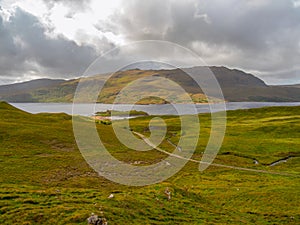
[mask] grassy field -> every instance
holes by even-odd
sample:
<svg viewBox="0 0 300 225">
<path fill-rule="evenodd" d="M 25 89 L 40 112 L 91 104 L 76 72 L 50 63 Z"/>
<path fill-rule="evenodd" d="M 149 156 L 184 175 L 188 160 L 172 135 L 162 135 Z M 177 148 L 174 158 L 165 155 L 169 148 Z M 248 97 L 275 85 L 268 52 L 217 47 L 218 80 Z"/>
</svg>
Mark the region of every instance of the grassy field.
<svg viewBox="0 0 300 225">
<path fill-rule="evenodd" d="M 72 117 L 65 114 L 41 114 L 33 115 L 14 108 L 6 103 L 0 103 L 0 167 L 1 171 L 0 182 L 0 224 L 87 224 L 86 220 L 92 212 L 107 218 L 110 225 L 117 224 L 300 224 L 300 149 L 300 107 L 278 107 L 232 111 L 228 112 L 227 130 L 223 146 L 214 162 L 220 164 L 262 170 L 270 173 L 262 173 L 212 166 L 203 172 L 199 172 L 197 163 L 190 162 L 178 173 L 164 182 L 144 187 L 130 187 L 113 183 L 97 175 L 84 160 L 76 146 L 72 129 Z M 128 149 L 117 140 L 110 125 L 96 124 L 102 141 L 113 156 L 128 163 L 139 161 L 148 164 L 156 162 L 167 156 L 157 151 L 137 152 Z M 210 127 L 209 114 L 198 115 L 201 122 L 201 130 L 199 142 L 193 158 L 200 159 L 207 143 Z M 168 125 L 167 136 L 173 143 L 177 143 L 181 131 L 178 117 L 164 116 L 165 121 Z M 148 116 L 130 120 L 131 128 L 135 131 L 149 135 L 148 124 L 152 117 Z M 172 193 L 172 198 L 169 202 L 164 195 L 165 187 L 169 187 Z M 165 140 L 159 147 L 166 150 L 175 149 Z M 286 162 L 273 166 L 268 166 L 273 162 L 288 157 L 292 157 Z M 291 175 L 280 175 L 271 173 L 286 173 Z M 114 198 L 107 198 L 113 192 Z M 260 164 L 254 164 L 254 158 Z"/>
</svg>

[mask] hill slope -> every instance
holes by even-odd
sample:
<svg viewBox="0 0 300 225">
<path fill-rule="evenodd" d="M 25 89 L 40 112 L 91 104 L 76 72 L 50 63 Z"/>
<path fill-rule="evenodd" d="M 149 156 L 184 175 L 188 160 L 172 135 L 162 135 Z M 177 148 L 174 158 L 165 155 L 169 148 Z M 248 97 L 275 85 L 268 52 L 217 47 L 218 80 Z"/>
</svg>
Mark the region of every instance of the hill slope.
<svg viewBox="0 0 300 225">
<path fill-rule="evenodd" d="M 115 184 L 98 175 L 87 165 L 76 146 L 72 131 L 71 117 L 64 114 L 41 114 L 33 115 L 14 108 L 6 103 L 0 103 L 0 142 L 1 146 L 0 157 L 0 224 L 6 225 L 15 224 L 87 224 L 86 219 L 92 212 L 106 217 L 110 225 L 119 224 L 158 224 L 162 225 L 173 224 L 300 224 L 299 207 L 300 194 L 299 177 L 272 174 L 272 172 L 284 172 L 297 175 L 300 171 L 299 149 L 300 107 L 279 107 L 232 111 L 228 112 L 228 127 L 223 146 L 214 163 L 263 170 L 271 174 L 258 173 L 211 166 L 201 174 L 198 170 L 198 164 L 190 162 L 178 173 L 162 183 L 138 188 Z M 113 156 L 127 163 L 133 163 L 137 160 L 144 162 L 155 163 L 163 156 L 154 151 L 131 151 L 119 143 L 114 134 L 112 126 L 96 124 L 102 141 Z M 209 115 L 200 115 L 201 127 L 200 141 L 193 157 L 199 159 L 206 144 L 210 130 Z M 168 135 L 175 144 L 179 137 L 175 134 L 180 134 L 180 122 L 178 117 L 163 117 L 169 126 Z M 132 130 L 148 135 L 147 127 L 152 116 L 131 120 Z M 268 166 L 271 162 L 288 156 L 295 156 L 286 162 L 272 167 Z M 172 193 L 171 201 L 167 200 L 163 192 L 168 186 Z M 165 139 L 160 148 L 173 150 Z M 253 157 L 258 160 L 259 164 L 253 164 Z M 113 192 L 114 198 L 107 198 Z"/>
<path fill-rule="evenodd" d="M 219 82 L 223 92 L 226 101 L 273 101 L 275 102 L 300 101 L 300 89 L 295 86 L 268 86 L 263 81 L 252 75 L 239 70 L 232 70 L 225 67 L 209 67 Z M 43 85 L 37 85 L 40 81 L 34 81 L 3 86 L 0 86 L 0 100 L 12 102 L 71 102 L 79 80 L 67 81 L 59 80 L 43 82 Z M 208 102 L 202 91 L 193 80 L 179 69 L 169 70 L 146 70 L 132 69 L 134 70 L 122 71 L 116 73 L 106 82 L 101 94 L 98 99 L 98 102 L 105 103 L 112 103 L 119 91 L 129 83 L 139 78 L 150 76 L 161 76 L 175 81 L 189 93 L 195 102 Z M 97 90 L 97 82 L 103 82 L 103 77 L 100 75 L 93 78 L 85 79 L 90 85 L 89 91 Z M 201 76 L 204 70 L 202 66 L 186 69 L 197 76 Z M 162 100 L 150 98 L 140 102 L 146 104 L 153 103 L 164 103 Z"/>
<path fill-rule="evenodd" d="M 41 92 L 39 97 L 35 98 L 34 92 L 38 92 L 40 90 L 46 90 L 50 88 L 56 87 L 65 82 L 66 82 L 66 80 L 58 79 L 59 80 L 47 79 L 39 79 L 35 80 L 25 82 L 7 85 L 0 86 L 0 99 L 13 102 L 38 102 L 43 94 L 43 92 Z"/>
</svg>

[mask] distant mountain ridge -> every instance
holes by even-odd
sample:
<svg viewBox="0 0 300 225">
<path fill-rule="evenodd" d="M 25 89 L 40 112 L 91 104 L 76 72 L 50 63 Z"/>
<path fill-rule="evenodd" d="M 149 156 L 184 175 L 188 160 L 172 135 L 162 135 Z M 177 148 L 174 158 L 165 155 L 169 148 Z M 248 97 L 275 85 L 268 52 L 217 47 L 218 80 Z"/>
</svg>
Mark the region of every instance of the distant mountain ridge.
<svg viewBox="0 0 300 225">
<path fill-rule="evenodd" d="M 24 82 L 20 83 L 11 84 L 7 85 L 2 85 L 0 89 L 0 94 L 7 94 L 7 92 L 13 93 L 11 92 L 26 91 L 30 91 L 33 89 L 35 89 L 49 87 L 65 82 L 67 80 L 59 79 L 49 79 L 45 78 L 43 79 L 38 79 Z"/>
<path fill-rule="evenodd" d="M 33 98 L 31 92 L 37 90 L 47 89 L 53 87 L 58 86 L 63 83 L 67 81 L 66 80 L 60 79 L 49 79 L 46 78 L 42 79 L 38 79 L 24 82 L 20 83 L 6 85 L 0 86 L 0 99 L 5 100 L 11 102 L 36 102 L 36 99 Z"/>
<path fill-rule="evenodd" d="M 225 67 L 219 67 L 213 66 L 208 68 L 213 72 L 221 87 L 226 101 L 252 101 L 295 102 L 300 102 L 300 85 L 278 86 L 269 86 L 260 79 L 251 74 L 235 69 L 229 69 Z M 22 83 L 0 86 L 0 100 L 11 102 L 72 102 L 79 80 L 80 79 L 68 80 L 62 80 L 40 79 Z M 175 81 L 189 93 L 195 102 L 207 102 L 206 96 L 204 96 L 202 91 L 193 80 L 180 69 L 149 70 L 131 69 L 133 70 L 120 71 L 116 73 L 106 82 L 101 94 L 98 99 L 98 102 L 105 103 L 112 103 L 115 98 L 122 89 L 130 82 L 139 78 L 150 76 L 160 76 Z M 201 76 L 208 69 L 204 67 L 192 67 L 184 70 L 197 76 Z M 104 78 L 100 75 L 90 78 L 84 78 L 82 82 L 88 82 L 92 86 L 97 84 L 97 82 L 104 82 Z M 163 103 L 156 99 L 147 99 L 142 104 L 157 103 Z M 92 87 L 90 91 L 94 91 Z"/>
<path fill-rule="evenodd" d="M 282 87 L 287 87 L 296 88 L 300 88 L 300 84 L 293 84 L 291 85 L 282 85 Z"/>
</svg>

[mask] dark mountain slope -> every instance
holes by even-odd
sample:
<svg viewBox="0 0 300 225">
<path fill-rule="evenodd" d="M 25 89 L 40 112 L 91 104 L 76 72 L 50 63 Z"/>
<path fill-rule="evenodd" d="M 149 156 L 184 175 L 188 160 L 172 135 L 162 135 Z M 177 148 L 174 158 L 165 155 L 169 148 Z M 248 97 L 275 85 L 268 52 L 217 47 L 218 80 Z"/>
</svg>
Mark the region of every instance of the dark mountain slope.
<svg viewBox="0 0 300 225">
<path fill-rule="evenodd" d="M 225 67 L 209 67 L 218 81 L 221 87 L 226 101 L 262 101 L 285 102 L 289 101 L 293 102 L 300 101 L 300 90 L 299 86 L 268 86 L 263 81 L 251 74 L 246 73 L 242 71 L 234 69 L 229 69 Z M 67 81 L 63 80 L 56 80 L 43 79 L 39 80 L 35 80 L 18 84 L 0 86 L 0 100 L 12 102 L 71 102 L 73 98 L 79 79 Z M 152 76 L 161 76 L 172 80 L 176 82 L 190 94 L 196 102 L 203 102 L 207 101 L 202 91 L 192 79 L 180 69 L 166 70 L 146 70 L 132 69 L 134 70 L 121 71 L 117 72 L 106 82 L 98 101 L 104 103 L 112 103 L 117 94 L 130 82 L 143 77 Z M 96 84 L 103 82 L 103 76 L 99 75 L 92 78 L 85 78 L 82 82 L 88 82 L 91 87 L 89 91 L 97 90 Z M 207 73 L 207 68 L 203 67 L 192 67 L 184 70 L 195 75 L 204 77 L 204 73 Z M 204 86 L 210 81 L 203 79 L 201 85 Z M 158 103 L 151 100 L 147 100 L 143 103 Z M 214 97 L 213 95 L 208 97 Z"/>
</svg>

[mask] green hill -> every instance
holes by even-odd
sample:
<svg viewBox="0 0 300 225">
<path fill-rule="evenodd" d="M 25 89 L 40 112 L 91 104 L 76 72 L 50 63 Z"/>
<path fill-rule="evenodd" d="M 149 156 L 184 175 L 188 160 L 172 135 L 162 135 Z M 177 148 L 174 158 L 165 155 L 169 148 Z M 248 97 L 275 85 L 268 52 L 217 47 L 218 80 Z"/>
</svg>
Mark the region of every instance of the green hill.
<svg viewBox="0 0 300 225">
<path fill-rule="evenodd" d="M 300 178 L 300 153 L 299 148 L 300 116 L 300 107 L 278 107 L 232 111 L 228 112 L 228 126 L 223 146 L 214 163 L 266 171 L 270 173 L 261 173 L 228 168 L 211 166 L 205 172 L 199 173 L 197 163 L 190 162 L 178 173 L 162 183 L 145 187 L 129 187 L 113 183 L 97 175 L 85 162 L 76 146 L 72 130 L 71 117 L 65 114 L 29 114 L 2 102 L 0 106 L 0 170 L 0 224 L 87 224 L 86 219 L 92 212 L 105 216 L 110 224 L 262 224 L 299 224 Z M 139 152 L 131 151 L 118 142 L 110 125 L 96 124 L 102 141 L 114 157 L 129 163 L 139 160 L 145 163 L 154 163 L 166 156 L 157 151 Z M 193 158 L 200 159 L 209 135 L 210 127 L 209 114 L 199 115 L 201 123 L 200 141 Z M 168 137 L 173 143 L 177 143 L 181 131 L 178 117 L 164 116 L 165 121 L 168 125 Z M 135 131 L 148 135 L 148 122 L 152 117 L 148 116 L 131 120 L 131 127 Z M 271 163 L 289 156 L 293 158 L 275 166 L 270 166 Z M 163 192 L 168 186 L 172 193 L 172 200 L 168 201 Z M 160 147 L 168 151 L 174 149 L 165 139 Z M 255 158 L 260 164 L 253 164 Z M 114 198 L 107 198 L 113 192 Z M 283 173 L 278 175 L 271 173 Z"/>
<path fill-rule="evenodd" d="M 263 81 L 252 75 L 239 70 L 231 69 L 224 67 L 210 67 L 220 84 L 226 101 L 256 101 L 291 102 L 300 101 L 300 89 L 295 86 L 268 86 Z M 49 80 L 40 80 L 10 85 L 0 86 L 0 100 L 11 102 L 72 102 L 79 80 L 75 79 L 70 81 L 56 80 L 50 82 Z M 132 69 L 134 70 L 120 71 L 114 74 L 106 83 L 98 99 L 98 102 L 105 103 L 113 103 L 118 93 L 132 81 L 141 78 L 151 76 L 157 76 L 169 79 L 178 83 L 190 95 L 194 102 L 203 103 L 207 102 L 207 98 L 203 95 L 203 91 L 197 86 L 195 82 L 180 69 L 168 70 L 146 70 Z M 104 75 L 97 76 L 84 79 L 82 82 L 89 85 L 86 89 L 87 93 L 93 94 L 98 91 L 98 84 L 104 82 Z M 167 103 L 162 99 L 150 97 L 139 102 L 142 104 L 160 104 Z M 203 76 L 206 70 L 202 67 L 195 67 L 186 70 L 197 76 Z M 163 83 L 157 82 L 155 86 L 163 88 Z M 214 101 L 220 101 L 213 96 L 207 96 Z M 151 93 L 146 90 L 142 90 L 144 94 Z M 204 81 L 201 85 L 205 86 L 208 81 Z"/>
</svg>

